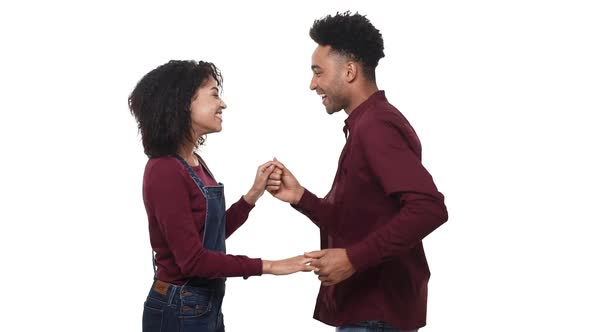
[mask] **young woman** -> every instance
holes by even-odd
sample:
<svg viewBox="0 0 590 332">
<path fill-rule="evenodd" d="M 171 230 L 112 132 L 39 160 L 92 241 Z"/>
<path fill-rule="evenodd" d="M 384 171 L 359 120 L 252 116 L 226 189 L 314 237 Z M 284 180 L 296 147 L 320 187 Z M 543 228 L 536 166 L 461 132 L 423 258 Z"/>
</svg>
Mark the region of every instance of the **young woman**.
<svg viewBox="0 0 590 332">
<path fill-rule="evenodd" d="M 252 188 L 226 211 L 223 188 L 195 150 L 204 142 L 204 135 L 222 131 L 222 111 L 227 107 L 219 95 L 222 84 L 222 76 L 214 64 L 201 61 L 171 61 L 147 73 L 139 82 L 129 97 L 129 107 L 138 124 L 145 153 L 149 158 L 145 170 L 143 184 L 143 197 L 149 224 L 150 241 L 154 252 L 154 281 L 144 306 L 143 331 L 224 331 L 223 317 L 221 306 L 225 290 L 225 277 L 246 277 L 264 274 L 282 275 L 314 269 L 307 264 L 311 261 L 302 256 L 276 261 L 269 261 L 225 254 L 225 239 L 244 223 L 255 203 L 264 192 L 268 178 L 274 167 L 270 161 L 259 167 Z"/>
</svg>

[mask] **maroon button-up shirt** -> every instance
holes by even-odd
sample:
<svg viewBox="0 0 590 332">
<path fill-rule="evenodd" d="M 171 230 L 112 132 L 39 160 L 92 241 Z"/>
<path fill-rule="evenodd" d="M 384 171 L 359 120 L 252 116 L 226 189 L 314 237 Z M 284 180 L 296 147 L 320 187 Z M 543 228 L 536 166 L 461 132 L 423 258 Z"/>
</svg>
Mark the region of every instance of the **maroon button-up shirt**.
<svg viewBox="0 0 590 332">
<path fill-rule="evenodd" d="M 415 132 L 403 115 L 388 102 L 383 91 L 378 91 L 355 109 L 346 121 L 347 142 L 342 152 L 332 189 L 323 200 L 306 190 L 299 203 L 293 207 L 307 216 L 320 228 L 322 248 L 345 248 L 356 273 L 348 279 L 334 286 L 321 286 L 313 317 L 329 325 L 338 326 L 369 320 L 381 320 L 401 329 L 416 329 L 426 325 L 427 285 L 430 274 L 422 243 L 423 238 L 447 220 L 447 212 L 443 196 L 437 189 L 431 176 L 421 163 L 421 145 Z"/>
</svg>

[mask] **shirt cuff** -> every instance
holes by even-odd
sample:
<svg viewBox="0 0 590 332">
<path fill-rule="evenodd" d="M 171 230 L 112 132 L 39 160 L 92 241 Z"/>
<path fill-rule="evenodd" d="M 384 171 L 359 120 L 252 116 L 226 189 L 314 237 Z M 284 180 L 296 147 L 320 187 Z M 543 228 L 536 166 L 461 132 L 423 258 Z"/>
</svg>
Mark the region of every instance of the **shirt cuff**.
<svg viewBox="0 0 590 332">
<path fill-rule="evenodd" d="M 357 272 L 366 270 L 367 269 L 378 264 L 380 259 L 378 255 L 371 253 L 371 249 L 366 241 L 362 241 L 345 249 L 349 259 L 351 263 Z"/>
<path fill-rule="evenodd" d="M 300 200 L 297 204 L 291 204 L 292 207 L 298 210 L 302 211 L 312 211 L 317 199 L 317 197 L 310 192 L 305 188 L 304 187 L 304 192 Z"/>
<path fill-rule="evenodd" d="M 244 197 L 245 196 L 241 196 L 238 202 L 236 202 L 236 204 L 240 211 L 249 212 L 256 206 L 254 205 L 256 204 L 252 205 L 245 200 Z"/>
<path fill-rule="evenodd" d="M 249 267 L 247 272 L 244 276 L 243 279 L 245 280 L 249 278 L 251 276 L 258 276 L 262 275 L 263 270 L 263 266 L 262 259 L 256 258 L 257 259 L 252 259 L 252 263 Z"/>
</svg>

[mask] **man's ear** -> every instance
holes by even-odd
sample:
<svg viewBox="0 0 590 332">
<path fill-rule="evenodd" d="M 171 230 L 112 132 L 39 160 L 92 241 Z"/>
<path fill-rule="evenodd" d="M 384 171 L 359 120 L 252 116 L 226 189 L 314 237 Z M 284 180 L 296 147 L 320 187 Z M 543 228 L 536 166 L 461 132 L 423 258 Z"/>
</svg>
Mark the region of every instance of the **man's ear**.
<svg viewBox="0 0 590 332">
<path fill-rule="evenodd" d="M 346 73 L 345 77 L 347 82 L 350 83 L 354 81 L 358 76 L 361 69 L 360 65 L 358 62 L 352 61 L 348 61 L 346 64 Z"/>
</svg>

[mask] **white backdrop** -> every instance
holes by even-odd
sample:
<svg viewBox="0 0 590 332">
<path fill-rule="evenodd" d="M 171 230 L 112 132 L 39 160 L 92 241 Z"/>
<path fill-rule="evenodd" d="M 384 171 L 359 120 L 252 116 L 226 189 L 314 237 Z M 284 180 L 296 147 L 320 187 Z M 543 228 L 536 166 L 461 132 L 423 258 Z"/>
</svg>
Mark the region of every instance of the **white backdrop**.
<svg viewBox="0 0 590 332">
<path fill-rule="evenodd" d="M 287 164 L 305 186 L 320 196 L 329 191 L 344 138 L 341 128 L 346 114 L 327 116 L 318 96 L 309 91 L 311 53 L 315 47 L 307 32 L 314 19 L 348 9 L 366 14 L 384 36 L 386 56 L 377 69 L 378 85 L 415 126 L 423 145 L 423 161 L 447 199 L 450 220 L 424 241 L 432 273 L 426 331 L 590 331 L 587 318 L 590 274 L 588 266 L 588 185 L 588 121 L 590 82 L 589 11 L 583 1 L 397 1 L 364 1 L 263 2 L 186 1 L 87 2 L 39 1 L 3 2 L 0 6 L 0 113 L 1 170 L 0 175 L 0 295 L 0 331 L 140 331 L 142 307 L 152 276 L 146 218 L 141 196 L 141 181 L 145 160 L 135 123 L 127 109 L 126 98 L 142 75 L 170 59 L 206 59 L 218 65 L 225 78 L 224 98 L 227 103 L 223 133 L 211 135 L 201 153 L 226 187 L 229 204 L 249 189 L 257 166 L 275 156 Z M 319 284 L 312 273 L 282 277 L 267 276 L 229 279 L 224 306 L 227 331 L 333 331 L 330 327 L 311 319 Z M 319 234 L 311 222 L 286 205 L 265 194 L 247 222 L 227 243 L 228 252 L 276 260 L 319 248 Z"/>
</svg>

